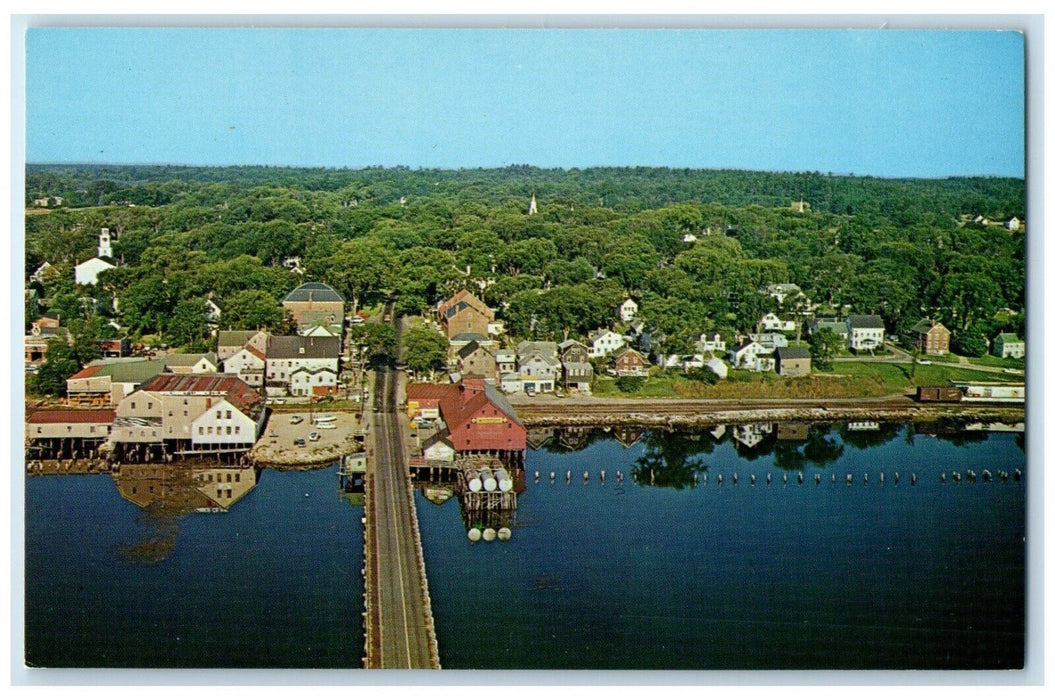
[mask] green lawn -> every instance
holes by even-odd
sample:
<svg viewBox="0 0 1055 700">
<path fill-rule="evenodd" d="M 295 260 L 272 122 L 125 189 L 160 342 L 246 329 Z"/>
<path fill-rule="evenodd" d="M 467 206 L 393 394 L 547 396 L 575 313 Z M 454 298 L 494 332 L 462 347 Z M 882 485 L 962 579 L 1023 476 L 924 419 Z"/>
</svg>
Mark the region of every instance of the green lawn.
<svg viewBox="0 0 1055 700">
<path fill-rule="evenodd" d="M 1025 361 L 1021 359 L 1007 358 L 1000 358 L 989 355 L 976 358 L 970 357 L 962 358 L 967 362 L 971 364 L 1006 368 L 1025 369 Z M 950 356 L 958 359 L 958 356 Z"/>
<path fill-rule="evenodd" d="M 595 396 L 604 397 L 725 399 L 730 398 L 835 398 L 869 397 L 913 393 L 917 385 L 941 385 L 950 380 L 973 381 L 999 381 L 1000 377 L 991 373 L 953 367 L 929 366 L 917 366 L 915 376 L 911 376 L 911 365 L 907 363 L 871 362 L 839 362 L 831 373 L 815 373 L 808 377 L 792 378 L 780 377 L 773 373 L 755 373 L 739 370 L 730 370 L 729 378 L 710 385 L 690 380 L 678 374 L 651 377 L 639 391 L 628 394 L 618 391 L 612 377 L 596 377 L 590 388 Z"/>
</svg>

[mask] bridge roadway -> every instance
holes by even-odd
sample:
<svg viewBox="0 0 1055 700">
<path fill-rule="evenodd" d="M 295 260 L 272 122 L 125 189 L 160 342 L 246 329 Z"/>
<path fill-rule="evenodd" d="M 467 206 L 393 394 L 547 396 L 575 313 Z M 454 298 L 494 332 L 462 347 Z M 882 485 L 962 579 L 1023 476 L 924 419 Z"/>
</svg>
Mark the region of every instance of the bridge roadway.
<svg viewBox="0 0 1055 700">
<path fill-rule="evenodd" d="M 377 372 L 373 417 L 374 458 L 367 474 L 366 531 L 366 668 L 399 669 L 439 669 L 439 661 L 417 525 L 397 409 L 396 393 L 397 377 L 394 369 L 384 368 Z"/>
</svg>

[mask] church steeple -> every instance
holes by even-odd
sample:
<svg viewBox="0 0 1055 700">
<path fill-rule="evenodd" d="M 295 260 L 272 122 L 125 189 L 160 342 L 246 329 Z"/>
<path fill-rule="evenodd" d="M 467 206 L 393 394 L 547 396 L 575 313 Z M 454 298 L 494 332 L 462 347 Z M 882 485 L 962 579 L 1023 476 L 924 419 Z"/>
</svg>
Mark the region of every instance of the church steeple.
<svg viewBox="0 0 1055 700">
<path fill-rule="evenodd" d="M 536 198 L 534 192 L 533 192 L 529 206 L 528 215 L 533 215 L 537 213 L 537 203 Z"/>
<path fill-rule="evenodd" d="M 103 258 L 112 258 L 113 254 L 111 242 L 110 232 L 108 228 L 102 228 L 99 236 L 98 257 Z"/>
</svg>

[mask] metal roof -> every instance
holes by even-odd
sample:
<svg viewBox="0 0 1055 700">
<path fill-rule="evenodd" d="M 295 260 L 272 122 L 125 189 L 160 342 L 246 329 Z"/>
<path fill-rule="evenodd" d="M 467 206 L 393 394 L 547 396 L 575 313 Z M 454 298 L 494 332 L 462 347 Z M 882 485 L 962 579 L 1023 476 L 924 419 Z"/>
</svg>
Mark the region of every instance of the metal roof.
<svg viewBox="0 0 1055 700">
<path fill-rule="evenodd" d="M 338 292 L 328 285 L 318 282 L 310 282 L 301 285 L 292 291 L 283 299 L 283 303 L 290 302 L 338 302 L 343 304 L 345 300 Z"/>
<path fill-rule="evenodd" d="M 113 424 L 116 414 L 114 410 L 44 410 L 34 412 L 26 422 L 30 424 L 63 424 L 67 423 L 80 424 Z"/>
</svg>

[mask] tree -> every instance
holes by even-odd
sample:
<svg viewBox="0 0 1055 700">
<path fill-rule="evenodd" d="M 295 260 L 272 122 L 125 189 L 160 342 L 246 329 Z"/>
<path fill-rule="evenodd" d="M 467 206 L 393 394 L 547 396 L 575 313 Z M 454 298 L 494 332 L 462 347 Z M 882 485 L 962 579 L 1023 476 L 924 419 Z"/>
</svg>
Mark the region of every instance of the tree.
<svg viewBox="0 0 1055 700">
<path fill-rule="evenodd" d="M 448 341 L 442 334 L 424 325 L 420 325 L 410 328 L 403 337 L 404 346 L 403 359 L 408 368 L 419 374 L 427 372 L 442 370 L 446 367 L 447 351 L 449 346 Z"/>
<path fill-rule="evenodd" d="M 988 344 L 984 333 L 976 327 L 973 327 L 968 329 L 961 331 L 952 336 L 952 349 L 958 354 L 970 357 L 982 357 L 988 352 Z"/>
<path fill-rule="evenodd" d="M 322 261 L 314 267 L 320 275 L 352 301 L 352 314 L 357 312 L 361 302 L 366 298 L 379 293 L 391 286 L 398 268 L 398 260 L 391 251 L 373 239 L 356 239 L 342 244 L 334 255 Z M 314 268 L 309 267 L 309 272 Z"/>
<path fill-rule="evenodd" d="M 819 328 L 810 335 L 809 346 L 812 367 L 819 370 L 827 371 L 832 369 L 832 360 L 839 345 L 839 340 L 834 331 L 828 328 Z"/>
<path fill-rule="evenodd" d="M 686 373 L 688 379 L 701 382 L 710 385 L 716 384 L 719 378 L 712 368 L 708 366 L 690 368 Z"/>
<path fill-rule="evenodd" d="M 207 305 L 204 299 L 197 298 L 182 300 L 176 305 L 166 323 L 165 334 L 165 339 L 170 346 L 183 346 L 199 344 L 210 335 L 207 320 Z"/>
<path fill-rule="evenodd" d="M 100 358 L 102 354 L 99 344 L 102 323 L 97 319 L 87 321 L 80 319 L 72 319 L 69 324 L 70 342 L 62 338 L 54 338 L 49 341 L 45 361 L 41 364 L 33 381 L 33 386 L 37 392 L 49 395 L 66 396 L 66 380 L 85 366 L 90 361 Z"/>
<path fill-rule="evenodd" d="M 640 390 L 644 385 L 647 378 L 642 376 L 621 376 L 616 379 L 615 384 L 617 388 L 620 392 L 629 394 Z"/>
<path fill-rule="evenodd" d="M 283 323 L 283 308 L 275 298 L 266 292 L 255 290 L 245 290 L 235 294 L 226 300 L 223 312 L 220 318 L 221 324 L 228 329 L 275 329 Z"/>
<path fill-rule="evenodd" d="M 351 341 L 357 345 L 368 347 L 366 353 L 367 361 L 376 366 L 395 356 L 397 349 L 395 331 L 390 323 L 363 323 L 352 327 L 350 334 Z"/>
</svg>

